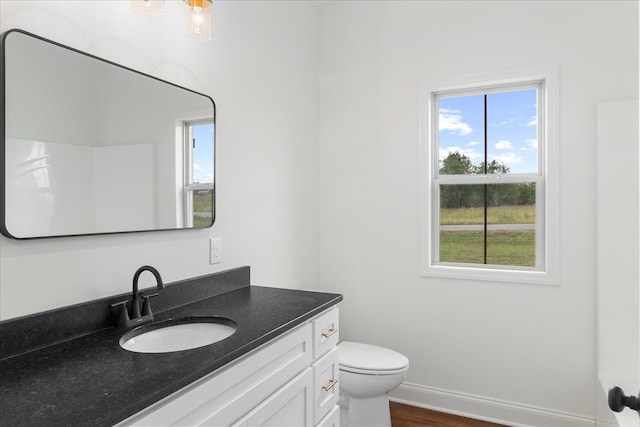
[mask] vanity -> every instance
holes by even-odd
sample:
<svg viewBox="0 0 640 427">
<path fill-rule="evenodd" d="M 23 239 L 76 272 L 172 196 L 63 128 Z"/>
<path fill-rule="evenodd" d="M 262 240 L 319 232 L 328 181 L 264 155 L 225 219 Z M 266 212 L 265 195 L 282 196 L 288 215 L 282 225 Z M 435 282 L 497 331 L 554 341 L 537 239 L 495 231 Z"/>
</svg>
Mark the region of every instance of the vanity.
<svg viewBox="0 0 640 427">
<path fill-rule="evenodd" d="M 282 426 L 339 426 L 338 389 L 338 361 L 337 346 L 338 309 L 334 307 L 307 321 L 249 354 L 206 376 L 119 424 L 117 426 L 206 425 L 259 426 L 265 425 Z"/>
<path fill-rule="evenodd" d="M 240 268 L 169 284 L 154 300 L 155 322 L 176 318 L 218 316 L 234 320 L 237 326 L 235 333 L 219 342 L 188 350 L 163 353 L 139 353 L 126 350 L 118 343 L 126 330 L 115 328 L 116 317 L 111 305 L 124 297 L 124 294 L 31 316 L 0 322 L 0 425 L 133 426 L 201 425 L 206 426 L 339 426 L 338 396 L 339 392 L 337 347 L 339 318 L 337 305 L 343 296 L 336 294 L 254 286 L 250 286 L 249 267 Z"/>
</svg>

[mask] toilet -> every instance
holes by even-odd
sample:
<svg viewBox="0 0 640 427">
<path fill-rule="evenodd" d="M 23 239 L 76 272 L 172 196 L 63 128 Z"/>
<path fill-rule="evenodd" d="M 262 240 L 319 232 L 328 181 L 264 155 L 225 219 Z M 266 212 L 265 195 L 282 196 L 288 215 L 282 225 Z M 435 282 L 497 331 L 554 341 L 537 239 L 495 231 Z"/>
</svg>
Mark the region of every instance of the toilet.
<svg viewBox="0 0 640 427">
<path fill-rule="evenodd" d="M 341 426 L 356 427 L 391 427 L 388 393 L 401 384 L 405 377 L 410 362 L 404 355 L 386 348 L 367 344 L 350 342 L 341 342 L 338 347 L 340 384 L 339 403 L 341 412 L 340 419 Z"/>
</svg>

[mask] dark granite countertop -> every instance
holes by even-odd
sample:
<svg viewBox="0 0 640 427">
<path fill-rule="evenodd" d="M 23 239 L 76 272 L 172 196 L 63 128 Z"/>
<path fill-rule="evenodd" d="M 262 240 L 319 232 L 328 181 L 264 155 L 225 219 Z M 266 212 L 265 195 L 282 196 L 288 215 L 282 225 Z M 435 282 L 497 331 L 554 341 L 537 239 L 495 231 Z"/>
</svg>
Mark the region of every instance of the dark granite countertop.
<svg viewBox="0 0 640 427">
<path fill-rule="evenodd" d="M 341 301 L 342 295 L 296 290 L 251 286 L 246 286 L 156 314 L 156 320 L 189 316 L 222 316 L 237 322 L 237 331 L 227 339 L 201 348 L 170 353 L 150 354 L 129 352 L 121 348 L 118 342 L 124 330 L 108 328 L 0 360 L 0 426 L 110 426 L 123 420 L 207 374 L 219 368 Z"/>
</svg>

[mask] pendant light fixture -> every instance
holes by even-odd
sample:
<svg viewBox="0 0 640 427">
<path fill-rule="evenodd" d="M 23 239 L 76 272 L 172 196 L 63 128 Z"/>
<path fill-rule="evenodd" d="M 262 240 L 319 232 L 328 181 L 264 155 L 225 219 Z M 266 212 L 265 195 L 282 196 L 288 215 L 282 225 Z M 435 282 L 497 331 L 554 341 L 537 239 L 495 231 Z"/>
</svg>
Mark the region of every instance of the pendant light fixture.
<svg viewBox="0 0 640 427">
<path fill-rule="evenodd" d="M 164 0 L 130 0 L 130 9 L 135 13 L 139 15 L 153 16 L 162 15 L 164 12 Z"/>
<path fill-rule="evenodd" d="M 188 7 L 186 14 L 186 33 L 191 38 L 199 40 L 211 40 L 212 35 L 211 12 L 213 3 L 212 0 L 183 0 Z"/>
<path fill-rule="evenodd" d="M 185 21 L 185 32 L 188 37 L 197 40 L 211 40 L 212 36 L 212 12 L 213 0 L 181 0 L 187 6 L 184 7 Z M 135 13 L 139 15 L 150 16 L 155 16 L 164 14 L 165 0 L 130 0 L 130 9 Z"/>
</svg>

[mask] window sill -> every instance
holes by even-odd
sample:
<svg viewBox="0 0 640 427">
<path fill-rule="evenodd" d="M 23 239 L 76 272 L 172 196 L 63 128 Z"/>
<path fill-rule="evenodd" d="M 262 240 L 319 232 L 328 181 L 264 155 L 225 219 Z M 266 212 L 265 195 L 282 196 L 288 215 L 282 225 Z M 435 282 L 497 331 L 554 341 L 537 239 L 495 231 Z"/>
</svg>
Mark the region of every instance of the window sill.
<svg viewBox="0 0 640 427">
<path fill-rule="evenodd" d="M 421 277 L 426 277 L 450 279 L 459 279 L 472 281 L 493 282 L 536 285 L 559 286 L 557 275 L 550 272 L 533 268 L 524 268 L 521 270 L 507 269 L 503 269 L 498 266 L 476 266 L 448 264 L 432 264 L 421 269 L 420 274 Z"/>
</svg>

